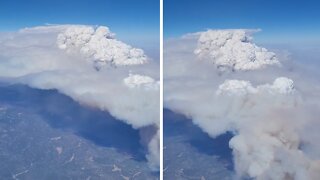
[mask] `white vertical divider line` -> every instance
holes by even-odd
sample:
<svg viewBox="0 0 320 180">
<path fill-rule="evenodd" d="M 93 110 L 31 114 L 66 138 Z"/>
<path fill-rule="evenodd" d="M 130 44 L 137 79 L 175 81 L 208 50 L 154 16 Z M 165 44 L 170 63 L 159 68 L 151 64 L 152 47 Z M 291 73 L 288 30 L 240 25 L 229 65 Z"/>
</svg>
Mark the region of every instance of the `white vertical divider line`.
<svg viewBox="0 0 320 180">
<path fill-rule="evenodd" d="M 164 139 L 163 132 L 163 86 L 164 88 L 163 83 L 163 0 L 160 0 L 160 180 L 163 180 L 163 149 L 163 137 Z"/>
</svg>

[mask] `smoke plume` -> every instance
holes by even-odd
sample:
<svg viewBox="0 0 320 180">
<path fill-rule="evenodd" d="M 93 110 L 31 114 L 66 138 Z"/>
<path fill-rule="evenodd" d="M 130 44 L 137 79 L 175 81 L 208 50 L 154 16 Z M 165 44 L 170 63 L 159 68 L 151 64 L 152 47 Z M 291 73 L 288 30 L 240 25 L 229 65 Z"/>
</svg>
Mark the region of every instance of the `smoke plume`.
<svg viewBox="0 0 320 180">
<path fill-rule="evenodd" d="M 43 26 L 23 29 L 17 32 L 12 32 L 2 36 L 0 39 L 0 74 L 1 80 L 10 83 L 18 83 L 25 84 L 34 88 L 45 89 L 55 89 L 64 94 L 71 97 L 76 101 L 87 106 L 92 106 L 108 112 L 118 119 L 133 126 L 132 127 L 138 129 L 149 126 L 159 127 L 159 86 L 157 80 L 159 77 L 158 64 L 154 61 L 147 57 L 141 49 L 134 48 L 116 39 L 114 34 L 106 27 L 101 26 L 97 27 L 81 25 L 53 25 L 51 26 Z M 149 162 L 155 168 L 159 166 L 159 151 L 155 147 L 159 140 L 159 136 L 156 132 L 153 139 L 148 142 L 150 147 L 147 159 L 154 162 Z"/>
<path fill-rule="evenodd" d="M 234 30 L 210 30 L 186 35 L 180 38 L 167 40 L 165 44 L 164 65 L 164 106 L 176 112 L 183 114 L 192 119 L 194 123 L 213 138 L 230 131 L 235 135 L 228 143 L 233 152 L 236 178 L 273 179 L 318 179 L 320 175 L 320 166 L 319 141 L 320 133 L 311 126 L 319 126 L 320 88 L 318 79 L 306 74 L 306 67 L 296 62 L 286 58 L 288 53 L 279 50 L 277 55 L 272 52 L 253 43 L 252 34 L 257 30 L 248 30 L 238 29 Z"/>
</svg>

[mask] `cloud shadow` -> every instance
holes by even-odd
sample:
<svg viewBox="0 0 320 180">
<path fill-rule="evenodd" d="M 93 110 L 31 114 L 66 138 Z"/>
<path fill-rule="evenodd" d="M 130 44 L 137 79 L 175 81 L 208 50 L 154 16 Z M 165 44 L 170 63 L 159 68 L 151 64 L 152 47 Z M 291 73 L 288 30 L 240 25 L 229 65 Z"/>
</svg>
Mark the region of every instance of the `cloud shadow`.
<svg viewBox="0 0 320 180">
<path fill-rule="evenodd" d="M 15 106 L 22 107 L 27 110 L 38 114 L 53 128 L 60 129 L 66 131 L 70 131 L 75 134 L 90 141 L 99 146 L 108 147 L 112 147 L 118 150 L 119 152 L 129 154 L 137 161 L 146 161 L 145 157 L 146 149 L 141 145 L 140 140 L 139 131 L 134 129 L 129 125 L 116 119 L 107 112 L 101 111 L 97 109 L 80 105 L 80 104 L 73 100 L 71 98 L 60 93 L 56 90 L 44 90 L 34 89 L 24 85 L 7 85 L 1 84 L 0 89 L 0 102 Z"/>
</svg>

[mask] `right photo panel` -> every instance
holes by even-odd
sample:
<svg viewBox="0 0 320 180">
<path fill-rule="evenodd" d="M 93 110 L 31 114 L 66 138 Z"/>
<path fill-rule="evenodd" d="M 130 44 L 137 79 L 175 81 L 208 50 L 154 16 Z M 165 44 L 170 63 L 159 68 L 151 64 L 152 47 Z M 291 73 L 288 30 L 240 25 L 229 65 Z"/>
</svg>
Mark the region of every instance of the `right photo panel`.
<svg viewBox="0 0 320 180">
<path fill-rule="evenodd" d="M 307 1 L 245 0 L 241 1 L 231 0 L 164 0 L 164 91 L 163 130 L 164 140 L 163 176 L 165 180 L 301 180 L 320 180 L 320 33 L 320 3 L 316 1 Z"/>
</svg>

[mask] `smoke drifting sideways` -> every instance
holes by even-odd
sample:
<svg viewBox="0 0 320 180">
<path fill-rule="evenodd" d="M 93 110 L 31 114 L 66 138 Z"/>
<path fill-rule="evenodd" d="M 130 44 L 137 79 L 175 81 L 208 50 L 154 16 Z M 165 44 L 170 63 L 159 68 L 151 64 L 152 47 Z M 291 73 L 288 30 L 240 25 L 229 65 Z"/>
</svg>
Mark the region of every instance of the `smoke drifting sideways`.
<svg viewBox="0 0 320 180">
<path fill-rule="evenodd" d="M 320 83 L 307 66 L 293 60 L 288 55 L 287 51 L 277 50 L 277 55 L 264 48 L 259 47 L 253 43 L 252 35 L 256 30 L 236 29 L 238 30 L 210 30 L 203 32 L 188 34 L 180 38 L 166 40 L 164 48 L 164 106 L 193 120 L 194 123 L 213 138 L 230 131 L 234 135 L 228 144 L 233 151 L 236 179 L 248 178 L 259 179 L 318 179 L 320 175 L 320 144 L 318 140 L 320 136 L 319 125 L 320 91 Z"/>
<path fill-rule="evenodd" d="M 120 41 L 115 39 L 115 35 L 106 27 L 97 27 L 82 25 L 49 25 L 22 29 L 22 30 L 1 35 L 0 42 L 0 80 L 9 83 L 18 83 L 25 84 L 33 88 L 46 89 L 55 89 L 64 94 L 71 97 L 76 101 L 86 106 L 92 106 L 108 112 L 116 118 L 129 124 L 136 129 L 144 129 L 151 126 L 156 130 L 146 135 L 152 137 L 146 145 L 149 152 L 146 157 L 151 168 L 158 171 L 160 159 L 159 158 L 159 136 L 157 131 L 159 131 L 159 87 L 157 79 L 159 79 L 159 64 L 155 61 L 147 57 L 141 49 L 134 48 Z"/>
</svg>

